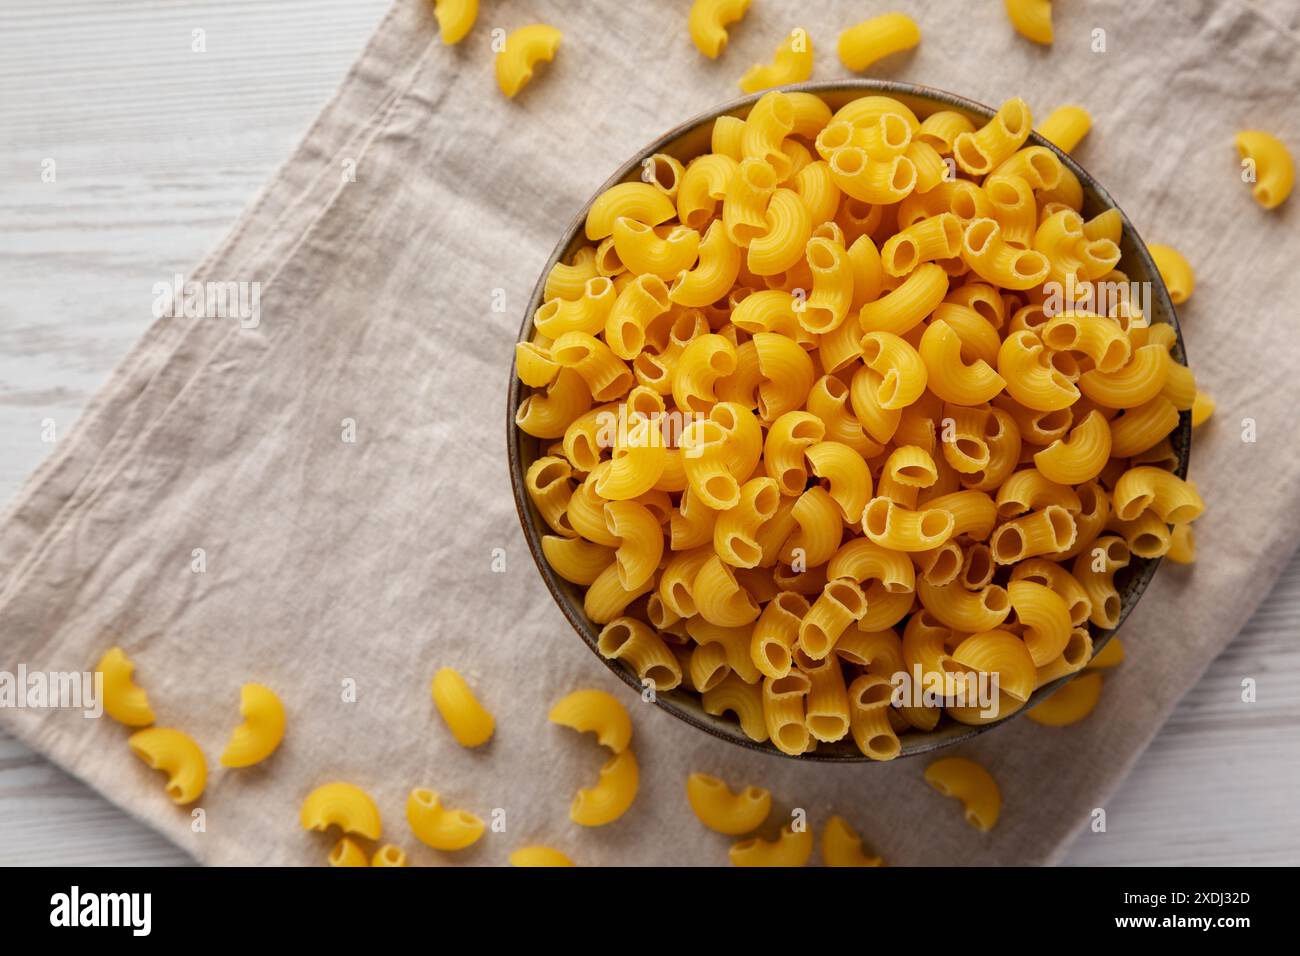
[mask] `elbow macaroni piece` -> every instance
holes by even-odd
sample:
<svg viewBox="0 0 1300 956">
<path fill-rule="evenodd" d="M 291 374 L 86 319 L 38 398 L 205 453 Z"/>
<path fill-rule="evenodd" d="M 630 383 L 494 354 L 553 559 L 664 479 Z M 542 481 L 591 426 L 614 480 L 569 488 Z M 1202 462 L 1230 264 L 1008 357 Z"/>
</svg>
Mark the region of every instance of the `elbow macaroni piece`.
<svg viewBox="0 0 1300 956">
<path fill-rule="evenodd" d="M 951 660 L 975 673 L 997 674 L 1000 693 L 1020 702 L 1026 701 L 1037 685 L 1037 668 L 1027 643 L 1008 631 L 993 629 L 973 634 L 963 640 L 951 651 Z"/>
<path fill-rule="evenodd" d="M 1164 469 L 1151 466 L 1139 466 L 1126 470 L 1115 484 L 1112 501 L 1114 513 L 1120 520 L 1133 521 L 1148 508 L 1155 512 L 1164 523 L 1177 525 L 1193 521 L 1204 512 L 1204 504 L 1195 488 L 1191 483 Z"/>
<path fill-rule="evenodd" d="M 1252 194 L 1259 205 L 1266 209 L 1275 208 L 1285 201 L 1293 189 L 1295 177 L 1294 159 L 1284 144 L 1273 135 L 1262 131 L 1252 130 L 1238 133 L 1235 138 L 1235 144 L 1244 164 L 1252 164 L 1254 173 Z"/>
<path fill-rule="evenodd" d="M 778 91 L 773 91 L 764 95 L 754 104 L 742 126 L 740 146 L 742 157 L 756 158 L 768 163 L 782 180 L 788 180 L 794 171 L 792 157 L 783 150 L 786 137 L 792 133 L 794 126 L 794 103 L 788 96 Z"/>
<path fill-rule="evenodd" d="M 305 798 L 300 811 L 300 822 L 304 829 L 324 832 L 331 826 L 338 826 L 344 834 L 356 834 L 371 840 L 378 840 L 382 830 L 380 813 L 372 798 L 364 791 L 354 785 L 342 782 L 334 782 L 319 786 Z"/>
<path fill-rule="evenodd" d="M 601 240 L 612 236 L 615 224 L 619 218 L 629 218 L 650 226 L 658 225 L 675 216 L 676 210 L 672 201 L 652 185 L 640 181 L 616 184 L 598 196 L 589 209 L 585 224 L 585 232 L 588 239 Z"/>
<path fill-rule="evenodd" d="M 862 526 L 867 537 L 882 547 L 905 552 L 919 552 L 939 547 L 952 536 L 956 520 L 950 512 L 940 509 L 910 510 L 900 507 L 888 497 L 876 497 L 870 501 L 863 513 Z"/>
<path fill-rule="evenodd" d="M 828 821 L 822 835 L 821 850 L 824 863 L 830 867 L 879 867 L 883 865 L 881 858 L 867 855 L 863 850 L 861 839 L 841 816 L 832 816 Z"/>
<path fill-rule="evenodd" d="M 997 823 L 1001 805 L 1001 795 L 996 783 L 992 777 L 985 769 L 974 762 L 964 758 L 954 757 L 937 760 L 926 767 L 925 778 L 938 792 L 963 802 L 965 820 L 976 829 L 987 832 Z"/>
<path fill-rule="evenodd" d="M 133 733 L 127 741 L 131 751 L 151 768 L 165 772 L 169 776 L 165 792 L 174 803 L 181 805 L 192 803 L 202 794 L 206 783 L 206 762 L 202 751 L 190 736 L 181 731 L 170 728 L 151 727 Z"/>
<path fill-rule="evenodd" d="M 1067 486 L 1081 485 L 1101 474 L 1112 454 L 1112 428 L 1100 411 L 1093 410 L 1070 431 L 1067 438 L 1057 440 L 1046 448 L 1034 454 L 1034 463 L 1038 471 L 1050 481 Z"/>
<path fill-rule="evenodd" d="M 1014 246 L 1003 237 L 1001 224 L 995 218 L 981 217 L 969 221 L 963 239 L 961 257 L 970 269 L 986 281 L 1016 291 L 1028 290 L 1046 281 L 1051 273 L 1051 261 L 1040 251 Z"/>
<path fill-rule="evenodd" d="M 744 93 L 756 93 L 773 87 L 805 82 L 811 74 L 813 66 L 813 47 L 811 39 L 804 29 L 795 27 L 776 50 L 772 64 L 756 64 L 746 71 L 738 84 Z"/>
<path fill-rule="evenodd" d="M 777 188 L 769 198 L 764 216 L 765 225 L 763 234 L 754 236 L 749 245 L 746 266 L 751 273 L 761 276 L 773 276 L 784 273 L 804 258 L 806 244 L 810 238 L 813 225 L 810 211 L 798 194 L 791 189 Z"/>
<path fill-rule="evenodd" d="M 1121 605 L 1120 597 L 1113 580 L 1115 572 L 1129 564 L 1131 559 L 1131 553 L 1127 544 L 1122 538 L 1111 535 L 1098 537 L 1083 551 L 1076 556 L 1072 572 L 1086 593 L 1091 608 L 1089 620 L 1099 628 L 1112 629 L 1117 626 Z"/>
<path fill-rule="evenodd" d="M 431 684 L 431 693 L 439 712 L 461 746 L 469 748 L 480 746 L 488 741 L 493 735 L 495 723 L 492 714 L 483 707 L 463 677 L 452 668 L 442 667 L 435 675 Z"/>
<path fill-rule="evenodd" d="M 635 500 L 612 500 L 604 504 L 606 526 L 611 535 L 619 539 L 620 543 L 615 553 L 615 560 L 620 587 L 632 592 L 651 581 L 658 568 L 664 547 L 664 536 L 660 521 L 650 509 Z"/>
<path fill-rule="evenodd" d="M 670 691 L 680 684 L 683 676 L 680 664 L 658 633 L 648 625 L 633 618 L 621 617 L 607 623 L 598 636 L 598 651 L 608 659 L 626 660 L 643 683 L 647 683 L 657 691 Z"/>
<path fill-rule="evenodd" d="M 1191 295 L 1195 285 L 1195 275 L 1190 265 L 1183 255 L 1171 246 L 1151 243 L 1147 248 L 1167 288 L 1172 302 L 1176 305 L 1182 305 Z"/>
<path fill-rule="evenodd" d="M 715 213 L 718 204 L 725 199 L 727 188 L 738 167 L 738 160 L 722 153 L 713 153 L 691 159 L 679 182 L 676 200 L 677 215 L 681 223 L 697 230 L 707 225 Z"/>
<path fill-rule="evenodd" d="M 1050 45 L 1053 41 L 1053 34 L 1051 0 L 1004 0 L 1007 14 L 1015 30 L 1023 36 L 1037 44 Z"/>
<path fill-rule="evenodd" d="M 570 815 L 572 821 L 582 826 L 594 827 L 606 825 L 620 818 L 630 807 L 636 796 L 639 785 L 639 772 L 633 752 L 629 749 L 616 754 L 601 768 L 596 786 L 579 790 L 571 806 Z"/>
<path fill-rule="evenodd" d="M 1164 554 L 1177 564 L 1194 564 L 1196 552 L 1194 530 L 1189 523 L 1175 525 L 1171 534 L 1168 549 Z"/>
<path fill-rule="evenodd" d="M 1197 428 L 1206 422 L 1212 416 L 1216 406 L 1214 399 L 1206 393 L 1198 390 L 1194 399 L 1191 411 L 1191 419 L 1193 428 Z M 1172 431 L 1174 426 L 1172 423 L 1168 431 Z"/>
<path fill-rule="evenodd" d="M 838 48 L 839 57 L 846 68 L 859 73 L 883 57 L 915 47 L 922 40 L 919 28 L 911 18 L 901 13 L 889 13 L 860 23 L 843 31 L 839 37 Z"/>
<path fill-rule="evenodd" d="M 1095 369 L 1084 372 L 1079 379 L 1079 389 L 1089 399 L 1108 408 L 1123 409 L 1136 408 L 1152 400 L 1164 390 L 1170 379 L 1172 361 L 1165 345 L 1153 344 L 1137 348 L 1128 364 L 1116 371 L 1108 373 Z M 1194 400 L 1194 381 L 1189 390 L 1187 406 Z"/>
<path fill-rule="evenodd" d="M 708 306 L 725 297 L 734 285 L 742 264 L 741 250 L 727 236 L 722 223 L 715 221 L 709 225 L 704 237 L 700 242 L 698 260 L 694 266 L 678 273 L 668 293 L 669 300 L 681 306 L 694 307 Z"/>
<path fill-rule="evenodd" d="M 734 844 L 729 853 L 732 864 L 738 867 L 801 867 L 806 865 L 812 854 L 814 846 L 814 835 L 807 826 L 796 832 L 791 824 L 787 824 L 781 831 L 777 839 L 770 842 L 755 838 Z"/>
<path fill-rule="evenodd" d="M 1070 637 L 1073 625 L 1070 609 L 1061 595 L 1051 586 L 1029 580 L 1018 580 L 1009 582 L 1007 589 L 1010 602 L 1016 614 L 1018 623 L 1024 626 L 1023 644 L 1029 652 L 1035 667 L 1041 667 L 1064 652 Z"/>
<path fill-rule="evenodd" d="M 334 846 L 329 855 L 328 860 L 330 867 L 369 867 L 370 863 L 366 856 L 365 852 L 355 841 L 345 836 Z"/>
<path fill-rule="evenodd" d="M 692 41 L 700 52 L 711 59 L 715 59 L 722 54 L 728 41 L 727 25 L 743 18 L 752 0 L 694 0 L 688 18 L 688 28 Z"/>
<path fill-rule="evenodd" d="M 702 152 L 649 155 L 638 181 L 615 184 L 592 201 L 581 242 L 547 273 L 532 330 L 515 349 L 516 372 L 527 389 L 516 420 L 530 439 L 526 505 L 548 530 L 540 547 L 557 575 L 583 589 L 584 614 L 600 630 L 596 649 L 626 675 L 695 698 L 747 737 L 789 755 L 854 747 L 869 760 L 892 760 L 943 720 L 979 725 L 1017 713 L 1034 690 L 1086 666 L 1095 629 L 1113 627 L 1124 605 L 1115 572 L 1135 557 L 1193 557 L 1191 525 L 1204 503 L 1173 477 L 1182 412 L 1203 423 L 1210 405 L 1190 371 L 1175 361 L 1177 333 L 1104 287 L 1128 287 L 1120 246 L 1134 248 L 1117 208 L 1084 209 L 1084 188 L 1062 157 L 1089 129 L 1085 110 L 1063 106 L 1039 125 L 1056 147 L 1027 143 L 1034 120 L 1022 100 L 1007 100 L 985 124 L 953 109 L 921 116 L 888 95 L 859 96 L 834 111 L 817 93 L 770 90 L 701 131 Z M 916 665 L 951 692 L 936 706 L 891 706 L 889 678 Z M 961 673 L 997 673 L 1003 686 L 993 715 L 953 701 Z M 560 722 L 601 732 L 615 754 L 626 751 L 632 726 L 617 701 L 612 715 L 568 714 Z M 618 800 L 600 786 L 578 813 L 600 820 Z M 628 799 L 631 758 L 608 768 Z M 787 38 L 788 54 L 810 58 L 805 34 Z M 869 47 L 847 31 L 843 47 L 864 58 Z M 1161 262 L 1176 298 L 1191 289 Z M 693 15 L 744 11 L 721 0 Z"/>
<path fill-rule="evenodd" d="M 417 787 L 410 792 L 406 806 L 407 819 L 413 833 L 422 843 L 437 850 L 451 851 L 464 849 L 481 839 L 486 825 L 480 818 L 465 811 L 442 807 L 439 795 L 432 790 Z"/>
<path fill-rule="evenodd" d="M 527 846 L 514 851 L 510 854 L 509 860 L 511 865 L 517 867 L 571 867 L 575 865 L 569 857 L 560 851 L 546 846 Z"/>
<path fill-rule="evenodd" d="M 552 26 L 538 23 L 519 28 L 507 36 L 503 48 L 497 55 L 495 64 L 498 86 L 507 97 L 512 98 L 532 80 L 535 65 L 540 62 L 551 62 L 562 40 L 562 33 Z"/>
<path fill-rule="evenodd" d="M 771 797 L 768 791 L 751 785 L 733 794 L 721 779 L 699 773 L 693 773 L 688 777 L 686 788 L 688 802 L 700 822 L 716 832 L 736 836 L 754 831 L 767 819 L 771 808 Z"/>
<path fill-rule="evenodd" d="M 401 868 L 410 866 L 405 851 L 393 844 L 386 844 L 378 849 L 373 856 L 371 863 L 371 867 Z"/>
<path fill-rule="evenodd" d="M 1123 662 L 1125 655 L 1122 644 L 1117 637 L 1112 637 L 1106 644 L 1086 665 L 1086 669 L 1105 669 L 1117 666 Z"/>
<path fill-rule="evenodd" d="M 144 690 L 133 682 L 134 664 L 119 647 L 113 647 L 102 656 L 95 669 L 102 683 L 102 699 L 104 711 L 113 719 L 128 726 L 140 727 L 152 724 L 155 719 Z"/>
<path fill-rule="evenodd" d="M 989 173 L 1019 150 L 1032 131 L 1032 115 L 1027 105 L 1022 99 L 1015 97 L 1003 103 L 993 117 L 983 126 L 972 132 L 959 134 L 954 141 L 954 159 L 961 170 L 974 175 L 983 175 Z"/>
<path fill-rule="evenodd" d="M 471 30 L 477 17 L 479 4 L 478 0 L 435 0 L 434 13 L 439 25 L 443 43 L 449 45 L 459 43 Z"/>
<path fill-rule="evenodd" d="M 1028 718 L 1043 726 L 1062 727 L 1077 723 L 1091 714 L 1100 699 L 1104 675 L 1094 671 L 1076 676 L 1047 699 L 1027 712 Z"/>
<path fill-rule="evenodd" d="M 635 289 L 624 306 L 623 323 L 632 322 L 638 324 L 642 331 L 649 321 L 668 310 L 668 289 L 662 280 L 670 280 L 693 266 L 697 260 L 700 238 L 696 231 L 683 225 L 651 227 L 632 218 L 621 217 L 616 219 L 611 237 L 616 255 L 627 271 L 641 278 L 652 277 L 660 282 L 634 284 Z M 643 340 L 632 342 L 631 355 L 619 354 L 628 359 L 643 349 Z M 611 332 L 613 317 L 606 324 L 607 339 Z M 620 299 L 629 294 L 626 287 L 620 294 Z M 614 311 L 619 311 L 617 301 Z"/>
<path fill-rule="evenodd" d="M 1067 105 L 1056 108 L 1041 124 L 1038 131 L 1043 137 L 1066 153 L 1071 153 L 1091 128 L 1091 116 L 1084 108 L 1073 105 Z"/>
<path fill-rule="evenodd" d="M 580 538 L 571 538 L 549 535 L 542 538 L 543 552 L 550 566 L 564 579 L 583 586 L 591 585 L 607 567 L 614 563 L 614 552 L 611 548 Z"/>
<path fill-rule="evenodd" d="M 268 758 L 277 748 L 283 738 L 286 720 L 284 708 L 278 696 L 268 688 L 262 685 L 249 683 L 241 688 L 240 714 L 245 719 L 233 732 L 220 761 L 223 766 L 235 768 L 251 766 Z"/>
<path fill-rule="evenodd" d="M 632 732 L 631 721 L 627 711 L 618 700 L 606 692 L 592 689 L 586 689 L 571 692 L 555 704 L 548 715 L 550 721 L 582 733 L 595 732 L 599 743 L 617 754 L 626 749 L 630 743 Z"/>
<path fill-rule="evenodd" d="M 757 674 L 747 674 L 743 678 L 739 671 L 733 669 L 724 679 L 701 693 L 704 712 L 717 717 L 729 712 L 734 715 L 741 729 L 751 740 L 761 743 L 769 740 L 763 708 L 761 686 L 757 683 L 748 683 L 746 679 L 752 676 L 756 679 Z M 724 651 L 729 658 L 732 652 L 724 646 Z"/>
</svg>

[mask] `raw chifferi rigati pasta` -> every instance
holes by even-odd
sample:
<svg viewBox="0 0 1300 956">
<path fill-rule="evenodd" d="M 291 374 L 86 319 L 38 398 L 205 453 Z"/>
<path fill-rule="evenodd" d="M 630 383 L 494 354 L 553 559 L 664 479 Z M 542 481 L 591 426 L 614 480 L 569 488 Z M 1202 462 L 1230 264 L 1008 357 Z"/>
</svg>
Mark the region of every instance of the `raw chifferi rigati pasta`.
<svg viewBox="0 0 1300 956">
<path fill-rule="evenodd" d="M 1092 655 L 1092 630 L 1116 626 L 1124 568 L 1174 548 L 1204 507 L 1193 485 L 1175 476 L 1170 435 L 1198 399 L 1192 374 L 1173 359 L 1174 328 L 1149 322 L 1147 305 L 1119 268 L 1122 217 L 1113 209 L 1085 219 L 1081 184 L 1053 149 L 1027 144 L 1033 121 L 1025 102 L 1012 98 L 981 126 L 955 110 L 920 116 L 892 97 L 863 96 L 835 110 L 813 93 L 772 91 L 744 115 L 718 118 L 707 155 L 649 157 L 641 180 L 615 185 L 595 200 L 585 222 L 585 244 L 548 274 L 531 338 L 517 346 L 515 371 L 528 389 L 515 422 L 541 446 L 525 477 L 527 492 L 545 524 L 544 555 L 556 574 L 584 589 L 585 613 L 599 630 L 599 651 L 659 690 L 697 694 L 709 714 L 732 714 L 746 735 L 795 756 L 844 739 L 875 760 L 897 756 L 902 736 L 930 732 L 944 720 L 979 724 L 1016 713 L 1038 686 L 1083 669 Z M 960 694 L 980 674 L 997 677 L 992 706 L 974 706 Z M 934 692 L 926 699 L 893 694 L 899 672 Z"/>
</svg>

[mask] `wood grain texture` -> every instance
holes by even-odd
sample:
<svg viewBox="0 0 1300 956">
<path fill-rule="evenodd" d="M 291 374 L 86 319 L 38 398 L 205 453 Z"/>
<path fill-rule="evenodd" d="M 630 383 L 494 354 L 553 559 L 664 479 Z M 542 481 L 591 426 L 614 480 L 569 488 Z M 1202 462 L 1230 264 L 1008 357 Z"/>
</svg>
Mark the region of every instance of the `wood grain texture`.
<svg viewBox="0 0 1300 956">
<path fill-rule="evenodd" d="M 387 0 L 233 0 L 175 3 L 158 0 L 7 0 L 0 8 L 0 244 L 0 471 L 0 501 L 8 501 L 49 450 L 48 421 L 60 438 L 151 320 L 152 285 L 190 267 L 215 244 L 277 164 L 284 159 L 341 78 L 387 6 Z M 1107 832 L 1081 831 L 1067 864 L 1255 864 L 1300 862 L 1300 818 L 1293 803 L 1300 786 L 1300 645 L 1300 559 L 1291 563 L 1268 602 L 1189 694 L 1107 808 Z M 182 864 L 187 855 L 21 744 L 0 733 L 0 864 Z M 1241 703 L 1241 681 L 1248 676 L 1258 681 L 1258 702 Z M 55 160 L 56 181 L 42 182 L 42 161 Z M 204 30 L 205 53 L 190 49 L 197 29 Z"/>
</svg>

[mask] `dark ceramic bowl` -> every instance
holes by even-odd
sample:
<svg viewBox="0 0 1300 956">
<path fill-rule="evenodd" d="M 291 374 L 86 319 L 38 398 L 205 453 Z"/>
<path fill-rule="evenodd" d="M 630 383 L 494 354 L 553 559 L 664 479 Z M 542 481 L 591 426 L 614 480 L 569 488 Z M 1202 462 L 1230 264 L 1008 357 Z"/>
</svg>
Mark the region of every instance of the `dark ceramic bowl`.
<svg viewBox="0 0 1300 956">
<path fill-rule="evenodd" d="M 528 391 L 515 375 L 512 365 L 508 390 L 507 427 L 508 458 L 515 501 L 527 544 L 545 583 L 570 624 L 596 657 L 639 694 L 642 686 L 634 672 L 624 664 L 601 657 L 596 651 L 598 628 L 584 616 L 582 591 L 553 572 L 542 555 L 541 537 L 551 532 L 525 493 L 524 477 L 529 465 L 541 455 L 540 442 L 516 428 L 513 415 Z M 541 304 L 544 281 L 554 263 L 567 259 L 586 242 L 583 225 L 592 200 L 616 183 L 639 179 L 644 158 L 664 152 L 684 162 L 709 150 L 711 123 L 721 115 L 745 116 L 761 94 L 737 100 L 683 123 L 629 158 L 577 213 L 560 238 L 539 278 L 526 308 L 518 342 L 528 341 L 533 333 L 532 316 Z M 995 113 L 993 108 L 947 92 L 905 83 L 859 79 L 799 84 L 783 89 L 820 94 L 834 110 L 851 100 L 871 93 L 896 97 L 922 118 L 938 110 L 957 110 L 980 125 Z M 1122 214 L 1121 268 L 1132 281 L 1151 283 L 1150 320 L 1171 324 L 1179 335 L 1172 356 L 1185 364 L 1184 346 L 1173 305 L 1154 263 L 1129 219 Z M 785 757 L 774 745 L 751 741 L 731 719 L 706 714 L 698 697 L 681 690 L 659 693 L 657 705 L 695 728 L 739 746 Z M 1031 708 L 1058 689 L 1068 677 L 1038 688 L 1024 708 L 1005 720 L 981 726 L 964 725 L 945 717 L 934 732 L 902 734 L 900 758 L 936 751 L 999 726 Z M 1115 578 L 1122 598 L 1120 626 L 1149 584 L 1160 559 L 1136 559 Z M 1117 205 L 1107 192 L 1068 155 L 1056 150 L 1063 163 L 1077 176 L 1083 187 L 1085 219 Z M 820 744 L 816 751 L 796 759 L 845 762 L 868 762 L 849 738 L 833 744 Z M 1170 440 L 1178 460 L 1177 474 L 1186 477 L 1191 439 L 1190 412 L 1184 412 Z M 1093 627 L 1094 651 L 1100 650 L 1116 631 L 1099 632 Z M 1033 132 L 1028 143 L 1053 148 L 1052 144 Z"/>
</svg>

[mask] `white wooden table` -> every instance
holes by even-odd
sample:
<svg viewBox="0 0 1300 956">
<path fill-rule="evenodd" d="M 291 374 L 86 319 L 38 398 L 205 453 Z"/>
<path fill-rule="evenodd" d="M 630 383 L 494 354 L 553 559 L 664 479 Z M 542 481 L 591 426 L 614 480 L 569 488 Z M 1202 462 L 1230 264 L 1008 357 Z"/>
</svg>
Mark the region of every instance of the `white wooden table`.
<svg viewBox="0 0 1300 956">
<path fill-rule="evenodd" d="M 42 441 L 42 421 L 52 418 L 65 436 L 81 410 L 150 322 L 151 285 L 186 270 L 217 242 L 255 191 L 289 152 L 355 57 L 387 6 L 387 0 L 6 0 L 0 9 L 0 501 L 7 501 L 52 446 Z M 1295 560 L 1266 604 L 1184 701 L 1108 808 L 1108 834 L 1081 833 L 1069 856 L 1070 864 L 1252 864 L 1300 862 L 1300 692 L 1300 560 Z M 0 864 L 178 864 L 190 862 L 185 854 L 13 739 L 0 732 Z M 1261 699 L 1253 708 L 1234 705 L 1243 675 L 1258 679 Z M 56 182 L 42 182 L 43 160 L 55 160 Z M 206 52 L 192 51 L 196 30 L 202 30 Z"/>
</svg>

